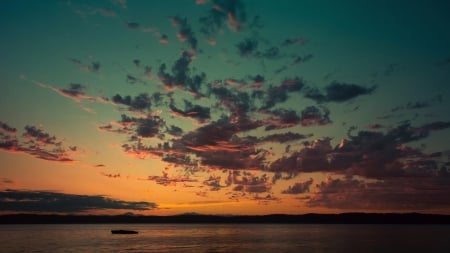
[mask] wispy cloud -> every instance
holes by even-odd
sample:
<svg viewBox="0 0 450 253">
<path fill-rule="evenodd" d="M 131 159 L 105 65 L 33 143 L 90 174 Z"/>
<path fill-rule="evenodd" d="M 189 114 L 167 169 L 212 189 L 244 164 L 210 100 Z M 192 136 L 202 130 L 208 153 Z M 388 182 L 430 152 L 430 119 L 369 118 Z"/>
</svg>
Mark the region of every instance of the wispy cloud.
<svg viewBox="0 0 450 253">
<path fill-rule="evenodd" d="M 109 210 L 113 209 L 124 210 L 132 210 L 139 211 L 150 210 L 158 208 L 157 204 L 150 202 L 136 202 L 119 200 L 99 195 L 82 195 L 70 194 L 48 191 L 11 190 L 5 190 L 0 192 L 0 211 L 25 212 L 65 213 L 70 213 L 85 212 L 95 210 Z"/>
<path fill-rule="evenodd" d="M 2 127 L 0 130 L 0 150 L 12 153 L 25 153 L 44 160 L 69 163 L 74 161 L 72 157 L 77 151 L 77 147 L 73 146 L 65 147 L 62 141 L 55 137 L 34 126 L 25 126 L 23 134 L 18 136 L 14 128 L 9 127 L 6 123 L 1 123 Z"/>
</svg>

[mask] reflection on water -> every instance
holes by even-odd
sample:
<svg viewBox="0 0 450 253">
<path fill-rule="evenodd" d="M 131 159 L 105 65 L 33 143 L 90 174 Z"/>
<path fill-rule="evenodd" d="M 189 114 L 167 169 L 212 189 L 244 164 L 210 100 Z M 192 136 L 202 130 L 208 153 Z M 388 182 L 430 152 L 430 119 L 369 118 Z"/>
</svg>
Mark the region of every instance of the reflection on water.
<svg viewBox="0 0 450 253">
<path fill-rule="evenodd" d="M 328 225 L 278 224 L 121 224 L 103 224 L 99 225 L 82 224 L 78 225 L 0 225 L 0 238 L 1 252 L 212 252 L 246 252 L 258 250 L 256 253 L 273 252 L 446 252 L 450 247 L 450 226 L 422 225 Z M 110 229 L 130 229 L 139 231 L 138 235 L 112 235 Z"/>
</svg>

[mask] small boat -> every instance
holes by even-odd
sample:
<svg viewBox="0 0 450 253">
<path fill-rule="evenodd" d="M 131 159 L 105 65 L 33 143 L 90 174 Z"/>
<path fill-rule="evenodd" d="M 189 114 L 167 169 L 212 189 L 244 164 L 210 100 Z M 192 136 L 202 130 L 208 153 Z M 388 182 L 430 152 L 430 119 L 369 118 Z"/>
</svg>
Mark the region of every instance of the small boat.
<svg viewBox="0 0 450 253">
<path fill-rule="evenodd" d="M 138 231 L 130 230 L 111 230 L 111 233 L 114 234 L 138 234 Z"/>
</svg>

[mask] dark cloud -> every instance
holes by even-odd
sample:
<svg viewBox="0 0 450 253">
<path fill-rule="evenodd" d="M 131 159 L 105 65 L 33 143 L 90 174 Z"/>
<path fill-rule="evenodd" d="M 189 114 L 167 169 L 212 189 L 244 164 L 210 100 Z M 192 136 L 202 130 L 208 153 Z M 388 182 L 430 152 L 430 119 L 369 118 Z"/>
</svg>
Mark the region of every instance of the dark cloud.
<svg viewBox="0 0 450 253">
<path fill-rule="evenodd" d="M 182 136 L 183 134 L 183 129 L 179 127 L 172 125 L 171 124 L 170 128 L 168 128 L 167 132 L 172 135 L 175 136 Z"/>
<path fill-rule="evenodd" d="M 140 26 L 140 24 L 136 22 L 127 22 L 126 25 L 129 29 L 138 29 Z"/>
<path fill-rule="evenodd" d="M 332 122 L 329 117 L 330 112 L 329 111 L 326 107 L 321 106 L 321 107 L 310 106 L 301 111 L 300 120 L 302 126 L 318 126 L 330 124 Z"/>
<path fill-rule="evenodd" d="M 237 138 L 236 134 L 254 129 L 260 126 L 261 123 L 249 120 L 242 120 L 239 122 L 230 122 L 228 118 L 224 117 L 218 121 L 212 122 L 193 131 L 184 135 L 181 139 L 175 141 L 174 146 L 179 149 L 196 154 L 201 160 L 201 165 L 223 168 L 234 168 L 238 169 L 247 168 L 260 168 L 263 157 L 258 156 L 258 151 L 254 148 L 252 143 L 248 143 L 242 142 L 240 138 Z"/>
<path fill-rule="evenodd" d="M 223 87 L 213 87 L 210 92 L 215 95 L 216 98 L 220 100 L 220 105 L 228 109 L 230 114 L 231 114 L 231 118 L 239 119 L 240 118 L 246 118 L 248 112 L 252 109 L 251 98 L 248 93 L 236 90 L 232 90 L 222 86 Z"/>
<path fill-rule="evenodd" d="M 164 120 L 158 116 L 147 116 L 147 118 L 140 118 L 136 119 L 137 126 L 136 128 L 136 132 L 137 136 L 142 137 L 154 137 L 158 135 L 160 131 L 160 128 L 164 126 Z"/>
<path fill-rule="evenodd" d="M 208 186 L 210 191 L 216 191 L 220 190 L 223 186 L 221 186 L 221 178 L 220 176 L 210 175 L 207 179 L 203 181 L 203 185 Z"/>
<path fill-rule="evenodd" d="M 320 140 L 316 140 L 311 143 L 305 143 L 305 147 L 298 151 L 293 152 L 290 156 L 284 156 L 276 160 L 267 167 L 267 170 L 275 172 L 284 172 L 295 175 L 301 172 L 330 171 L 330 166 L 328 160 L 328 154 L 332 151 L 332 147 L 330 143 L 331 138 L 327 138 Z"/>
<path fill-rule="evenodd" d="M 294 110 L 278 109 L 270 112 L 271 116 L 265 128 L 265 130 L 269 130 L 285 128 L 293 127 L 299 124 L 301 120 L 301 119 Z"/>
<path fill-rule="evenodd" d="M 177 15 L 177 16 L 172 17 L 171 20 L 173 25 L 179 28 L 177 35 L 178 39 L 182 42 L 188 42 L 193 50 L 197 50 L 197 44 L 198 42 L 194 34 L 194 33 L 189 24 L 186 17 L 183 18 Z"/>
<path fill-rule="evenodd" d="M 260 87 L 264 85 L 265 80 L 264 76 L 257 74 L 259 75 L 257 75 L 253 77 L 252 76 L 253 81 L 253 85 L 256 87 Z"/>
<path fill-rule="evenodd" d="M 286 90 L 290 92 L 300 91 L 305 85 L 305 83 L 302 78 L 297 77 L 290 79 L 288 78 L 283 80 L 282 84 L 281 84 L 280 88 Z"/>
<path fill-rule="evenodd" d="M 37 128 L 33 126 L 28 126 L 28 124 L 25 128 L 26 132 L 22 135 L 25 137 L 34 142 L 35 141 L 44 144 L 60 144 L 60 142 L 57 142 L 57 140 L 55 136 L 51 136 L 50 134 L 46 133 L 40 129 Z"/>
<path fill-rule="evenodd" d="M 258 50 L 259 45 L 259 41 L 255 38 L 247 38 L 242 41 L 236 44 L 237 49 L 240 56 L 246 58 L 255 58 L 268 59 L 272 60 L 280 58 L 282 55 L 279 48 L 274 46 L 267 48 L 263 50 Z"/>
<path fill-rule="evenodd" d="M 121 177 L 120 173 L 116 173 L 116 174 L 101 172 L 100 175 L 110 178 L 119 178 Z"/>
<path fill-rule="evenodd" d="M 305 45 L 308 41 L 307 39 L 300 37 L 302 38 L 289 38 L 283 41 L 282 45 L 284 46 L 288 46 L 297 44 L 301 45 Z"/>
<path fill-rule="evenodd" d="M 93 61 L 90 63 L 84 63 L 80 60 L 75 58 L 68 58 L 69 61 L 75 64 L 80 67 L 80 69 L 87 71 L 93 72 L 95 73 L 99 72 L 101 65 L 99 61 Z"/>
<path fill-rule="evenodd" d="M 342 83 L 334 81 L 325 87 L 325 93 L 321 93 L 318 89 L 314 88 L 310 88 L 306 90 L 304 96 L 313 100 L 319 103 L 326 102 L 344 102 L 352 99 L 358 96 L 371 94 L 376 88 L 376 86 L 371 86 L 373 87 L 368 88 L 354 84 Z"/>
<path fill-rule="evenodd" d="M 184 50 L 180 57 L 174 64 L 172 67 L 172 74 L 166 72 L 167 64 L 161 64 L 159 69 L 158 76 L 164 85 L 167 89 L 171 89 L 178 88 L 187 90 L 191 92 L 196 96 L 201 96 L 200 91 L 202 83 L 206 80 L 206 74 L 204 73 L 199 74 L 190 76 L 190 72 L 189 65 L 193 59 L 193 54 Z"/>
<path fill-rule="evenodd" d="M 311 179 L 308 180 L 303 182 L 298 182 L 293 185 L 294 186 L 289 186 L 288 189 L 282 191 L 282 194 L 298 194 L 310 192 L 310 186 L 312 185 L 313 181 L 312 177 Z"/>
<path fill-rule="evenodd" d="M 262 58 L 271 59 L 276 59 L 280 57 L 281 56 L 280 49 L 277 47 L 271 47 L 267 49 L 265 49 L 262 53 L 261 51 L 260 55 Z"/>
<path fill-rule="evenodd" d="M 12 152 L 24 152 L 33 156 L 37 158 L 52 161 L 68 162 L 73 161 L 68 155 L 78 149 L 74 147 L 65 148 L 62 143 L 62 141 L 38 128 L 34 126 L 25 126 L 25 131 L 22 135 L 22 139 L 9 139 L 9 145 L 1 145 L 3 149 Z"/>
<path fill-rule="evenodd" d="M 155 137 L 159 137 L 162 132 L 164 132 L 160 130 L 165 126 L 165 121 L 158 116 L 147 115 L 147 117 L 132 117 L 122 114 L 121 116 L 121 120 L 114 122 L 114 124 L 108 124 L 100 126 L 99 129 L 105 131 L 109 132 L 127 134 L 136 138 L 139 137 L 150 138 Z"/>
<path fill-rule="evenodd" d="M 157 204 L 150 202 L 131 202 L 114 199 L 99 195 L 81 195 L 69 194 L 47 191 L 6 190 L 0 192 L 0 211 L 28 212 L 64 213 L 71 213 L 82 212 L 99 209 L 106 210 L 110 209 L 131 210 L 151 210 L 157 208 Z"/>
<path fill-rule="evenodd" d="M 244 6 L 241 0 L 213 0 L 212 3 L 212 7 L 206 16 L 200 18 L 199 21 L 202 25 L 200 29 L 201 32 L 210 38 L 215 37 L 222 29 L 225 24 L 225 22 L 230 30 L 236 32 L 240 30 L 245 22 L 247 14 Z"/>
<path fill-rule="evenodd" d="M 293 141 L 297 141 L 303 139 L 309 138 L 313 136 L 312 134 L 305 135 L 297 133 L 289 132 L 281 134 L 273 134 L 262 137 L 261 140 L 263 142 L 271 142 L 284 143 Z"/>
<path fill-rule="evenodd" d="M 392 129 L 385 133 L 368 131 L 361 131 L 356 135 L 349 135 L 348 139 L 343 141 L 330 155 L 330 166 L 335 169 L 346 169 L 346 172 L 352 175 L 358 175 L 371 178 L 379 178 L 429 176 L 437 173 L 438 163 L 436 160 L 417 149 L 409 148 L 404 145 L 407 143 L 420 140 L 425 138 L 429 135 L 431 131 L 441 130 L 450 127 L 449 122 L 439 122 L 429 123 L 419 127 L 412 127 L 409 122 L 405 122 L 400 125 Z"/>
<path fill-rule="evenodd" d="M 296 92 L 302 90 L 304 83 L 302 79 L 297 77 L 292 79 L 285 79 L 280 85 L 276 86 L 269 86 L 266 91 L 264 95 L 265 95 L 264 100 L 264 104 L 261 109 L 264 110 L 274 107 L 277 104 L 282 103 L 288 100 L 289 96 L 289 92 Z"/>
<path fill-rule="evenodd" d="M 84 95 L 84 89 L 87 88 L 83 85 L 78 83 L 71 83 L 69 88 L 67 89 L 61 89 L 61 92 L 69 96 L 76 97 L 80 97 L 78 96 Z"/>
<path fill-rule="evenodd" d="M 443 99 L 442 95 L 438 95 L 434 97 L 429 99 L 418 101 L 411 101 L 406 104 L 407 105 L 398 106 L 394 108 L 391 109 L 391 112 L 394 112 L 402 110 L 409 110 L 420 109 L 428 107 L 441 103 L 443 100 Z"/>
<path fill-rule="evenodd" d="M 121 95 L 117 94 L 116 95 L 112 97 L 112 101 L 117 104 L 120 104 L 127 105 L 130 111 L 140 111 L 149 110 L 151 106 L 151 100 L 148 94 L 146 93 L 142 93 L 132 98 L 130 95 L 122 97 Z"/>
<path fill-rule="evenodd" d="M 434 209 L 447 208 L 450 204 L 450 200 L 447 193 L 450 192 L 450 182 L 448 178 L 426 178 L 392 179 L 383 181 L 371 182 L 366 182 L 352 178 L 342 179 L 335 179 L 329 178 L 317 185 L 318 192 L 312 195 L 308 203 L 309 206 L 314 207 L 322 206 L 323 207 L 345 209 L 377 211 L 382 210 L 394 210 L 425 211 Z"/>
<path fill-rule="evenodd" d="M 173 113 L 176 113 L 178 116 L 192 118 L 197 120 L 201 123 L 203 123 L 211 118 L 210 115 L 210 109 L 211 108 L 198 105 L 193 105 L 190 101 L 186 100 L 184 100 L 185 108 L 184 110 L 179 110 L 181 109 L 176 108 L 173 102 L 169 106 Z"/>
<path fill-rule="evenodd" d="M 17 130 L 15 129 L 17 128 L 14 128 L 5 123 L 0 121 L 0 128 L 1 130 L 6 132 L 8 134 L 15 134 Z M 0 133 L 1 135 L 1 131 Z"/>
<path fill-rule="evenodd" d="M 160 37 L 159 41 L 161 44 L 165 44 L 169 43 L 169 39 L 167 35 L 166 34 L 162 34 Z"/>
<path fill-rule="evenodd" d="M 308 55 L 301 56 L 297 56 L 292 63 L 292 65 L 297 65 L 310 61 L 313 57 L 313 55 L 311 54 L 306 54 Z"/>
<path fill-rule="evenodd" d="M 144 83 L 146 82 L 141 79 L 132 75 L 128 74 L 126 77 L 126 82 L 130 84 L 134 84 L 139 83 L 146 84 Z M 151 72 L 151 69 L 150 70 Z"/>
<path fill-rule="evenodd" d="M 229 178 L 230 182 L 235 185 L 233 189 L 235 191 L 241 191 L 251 193 L 262 193 L 270 191 L 272 185 L 267 175 L 263 174 L 258 176 L 250 172 L 242 171 L 233 171 Z"/>
<path fill-rule="evenodd" d="M 149 176 L 144 180 L 153 181 L 159 185 L 168 186 L 175 186 L 179 183 L 181 183 L 185 184 L 191 182 L 197 182 L 197 180 L 196 179 L 192 179 L 185 175 L 169 175 L 169 172 L 167 168 L 162 171 L 162 175 L 160 176 L 155 175 L 151 176 Z"/>
<path fill-rule="evenodd" d="M 256 56 L 257 52 L 258 45 L 258 41 L 256 39 L 252 38 L 248 38 L 242 41 L 235 45 L 237 46 L 238 52 L 241 57 L 249 57 Z"/>
<path fill-rule="evenodd" d="M 343 102 L 351 99 L 361 95 L 364 95 L 372 93 L 375 89 L 376 88 L 375 86 L 368 88 L 363 87 L 355 84 L 341 83 L 337 82 L 333 82 L 325 88 L 327 101 L 338 102 Z"/>
</svg>

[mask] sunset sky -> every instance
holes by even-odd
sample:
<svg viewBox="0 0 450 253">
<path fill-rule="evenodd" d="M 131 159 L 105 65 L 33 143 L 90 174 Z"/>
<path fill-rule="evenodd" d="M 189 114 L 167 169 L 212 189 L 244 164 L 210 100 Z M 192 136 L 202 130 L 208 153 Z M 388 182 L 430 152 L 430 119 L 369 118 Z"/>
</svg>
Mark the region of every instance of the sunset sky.
<svg viewBox="0 0 450 253">
<path fill-rule="evenodd" d="M 56 1 L 2 0 L 0 6 L 0 213 L 123 214 L 166 215 L 186 213 L 217 214 L 236 214 L 376 212 L 417 212 L 450 214 L 450 15 L 450 4 L 446 1 L 382 1 L 284 0 L 271 1 L 249 0 L 170 0 L 147 1 L 117 0 L 91 1 L 66 0 Z"/>
</svg>

